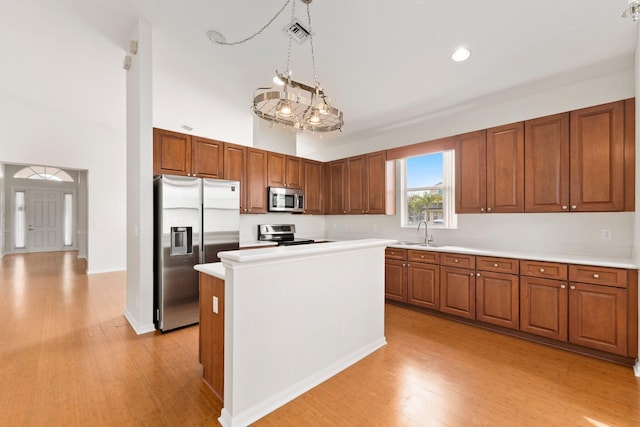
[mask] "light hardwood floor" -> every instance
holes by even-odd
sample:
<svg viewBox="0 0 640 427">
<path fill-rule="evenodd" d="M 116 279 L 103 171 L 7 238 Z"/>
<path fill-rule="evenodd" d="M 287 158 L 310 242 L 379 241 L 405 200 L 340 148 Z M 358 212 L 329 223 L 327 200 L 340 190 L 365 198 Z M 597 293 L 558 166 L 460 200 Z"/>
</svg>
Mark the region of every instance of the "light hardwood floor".
<svg viewBox="0 0 640 427">
<path fill-rule="evenodd" d="M 0 426 L 145 426 L 215 426 L 221 409 L 201 379 L 201 368 L 198 362 L 198 327 L 191 327 L 166 334 L 135 335 L 122 315 L 125 308 L 125 274 L 121 272 L 86 276 L 84 261 L 75 259 L 75 252 L 4 256 L 0 264 Z M 258 421 L 256 426 L 430 426 L 640 426 L 640 382 L 630 368 L 539 345 L 394 306 L 386 306 L 386 334 L 388 345 L 307 393 Z"/>
</svg>

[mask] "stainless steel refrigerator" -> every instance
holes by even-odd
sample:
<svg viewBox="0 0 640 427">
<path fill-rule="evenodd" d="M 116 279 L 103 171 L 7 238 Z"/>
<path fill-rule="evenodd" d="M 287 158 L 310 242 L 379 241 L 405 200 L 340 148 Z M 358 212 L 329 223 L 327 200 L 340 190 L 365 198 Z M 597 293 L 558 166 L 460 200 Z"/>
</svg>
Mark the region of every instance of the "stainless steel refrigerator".
<svg viewBox="0 0 640 427">
<path fill-rule="evenodd" d="M 156 328 L 164 332 L 199 322 L 199 274 L 192 267 L 197 264 L 215 262 L 219 261 L 217 253 L 221 251 L 239 249 L 239 182 L 203 178 L 162 175 L 154 178 L 154 300 Z"/>
</svg>

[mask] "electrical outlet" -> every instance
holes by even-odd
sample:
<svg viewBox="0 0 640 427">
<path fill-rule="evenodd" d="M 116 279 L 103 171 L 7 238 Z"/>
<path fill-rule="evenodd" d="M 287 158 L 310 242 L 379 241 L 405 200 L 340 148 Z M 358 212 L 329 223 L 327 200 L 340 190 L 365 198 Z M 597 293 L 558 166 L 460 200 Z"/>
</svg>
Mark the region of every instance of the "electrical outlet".
<svg viewBox="0 0 640 427">
<path fill-rule="evenodd" d="M 372 226 L 374 232 L 377 231 L 377 224 L 373 224 L 373 228 Z"/>
<path fill-rule="evenodd" d="M 506 235 L 506 227 L 504 226 L 500 226 L 496 228 L 496 233 L 498 237 L 505 237 Z"/>
<path fill-rule="evenodd" d="M 612 238 L 612 230 L 610 229 L 601 229 L 601 239 L 604 240 L 611 240 Z"/>
<path fill-rule="evenodd" d="M 348 332 L 348 323 L 347 321 L 343 321 L 341 324 L 341 336 L 347 336 Z"/>
<path fill-rule="evenodd" d="M 218 314 L 219 308 L 218 301 L 218 297 L 214 296 L 213 297 L 213 313 Z"/>
</svg>

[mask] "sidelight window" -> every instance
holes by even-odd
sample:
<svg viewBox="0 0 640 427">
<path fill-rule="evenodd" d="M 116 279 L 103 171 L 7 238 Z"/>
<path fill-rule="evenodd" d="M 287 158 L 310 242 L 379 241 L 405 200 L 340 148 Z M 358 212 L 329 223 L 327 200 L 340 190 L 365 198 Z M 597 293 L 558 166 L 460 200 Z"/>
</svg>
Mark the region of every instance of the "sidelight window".
<svg viewBox="0 0 640 427">
<path fill-rule="evenodd" d="M 401 208 L 403 221 L 403 226 L 412 227 L 417 225 L 419 221 L 424 220 L 428 221 L 430 226 L 446 228 L 456 228 L 454 177 L 454 171 L 455 163 L 453 150 L 440 152 L 402 159 L 401 163 L 402 177 L 402 191 L 403 195 Z"/>
<path fill-rule="evenodd" d="M 24 249 L 26 246 L 25 231 L 26 233 L 26 213 L 25 209 L 26 199 L 26 191 L 16 191 L 15 194 L 14 204 L 15 208 L 14 215 L 14 245 L 16 249 Z"/>
<path fill-rule="evenodd" d="M 64 246 L 73 246 L 73 195 L 70 193 L 65 193 L 63 197 L 63 222 Z"/>
</svg>

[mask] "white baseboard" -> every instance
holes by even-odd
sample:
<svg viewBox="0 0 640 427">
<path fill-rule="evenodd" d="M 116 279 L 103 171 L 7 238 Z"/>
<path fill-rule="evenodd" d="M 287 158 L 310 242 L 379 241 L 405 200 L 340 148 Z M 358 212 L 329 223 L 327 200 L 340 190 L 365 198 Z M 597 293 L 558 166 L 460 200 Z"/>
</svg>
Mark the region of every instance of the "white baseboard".
<svg viewBox="0 0 640 427">
<path fill-rule="evenodd" d="M 142 325 L 140 325 L 136 322 L 134 317 L 127 311 L 124 314 L 124 316 L 136 333 L 138 335 L 144 334 L 146 333 L 155 332 L 155 326 L 153 323 Z"/>
<path fill-rule="evenodd" d="M 640 377 L 640 360 L 636 359 L 636 361 L 634 367 L 634 373 L 636 377 Z"/>
<path fill-rule="evenodd" d="M 108 269 L 90 269 L 92 270 L 87 269 L 86 274 L 89 275 L 107 273 L 117 272 L 126 271 L 126 268 L 120 267 L 116 268 Z"/>
<path fill-rule="evenodd" d="M 232 415 L 224 406 L 218 420 L 223 427 L 245 427 L 258 420 L 278 408 L 282 406 L 345 369 L 387 344 L 385 336 L 383 336 L 332 364 L 313 375 L 297 383 L 275 395 L 253 406 L 240 414 Z"/>
</svg>

